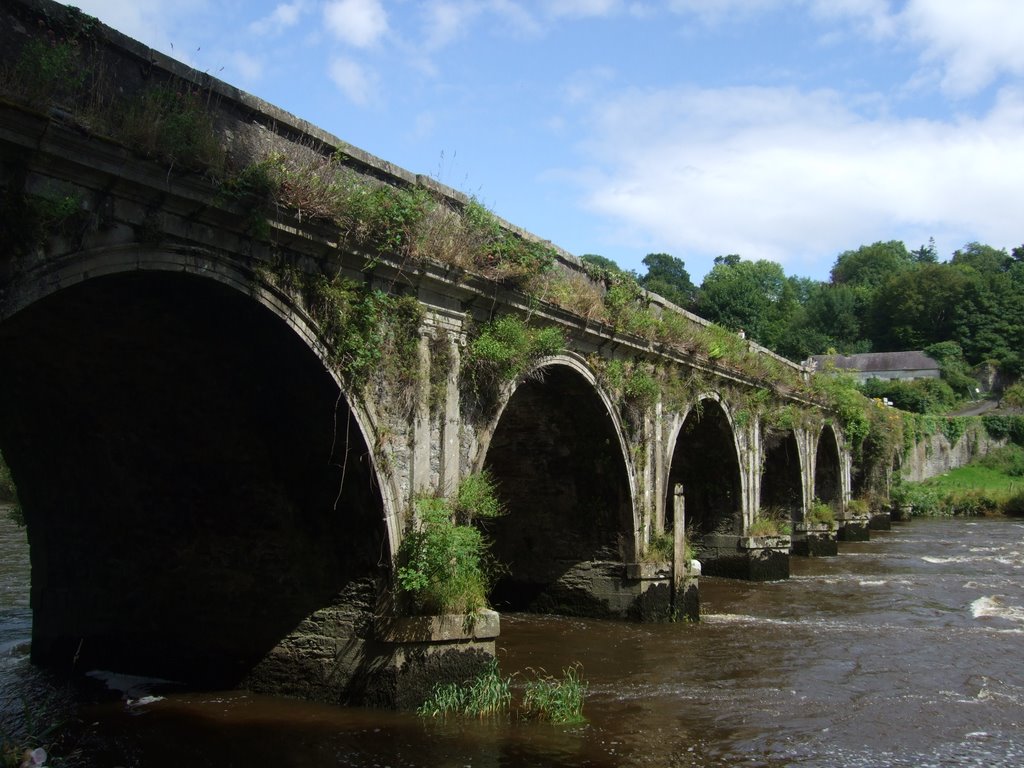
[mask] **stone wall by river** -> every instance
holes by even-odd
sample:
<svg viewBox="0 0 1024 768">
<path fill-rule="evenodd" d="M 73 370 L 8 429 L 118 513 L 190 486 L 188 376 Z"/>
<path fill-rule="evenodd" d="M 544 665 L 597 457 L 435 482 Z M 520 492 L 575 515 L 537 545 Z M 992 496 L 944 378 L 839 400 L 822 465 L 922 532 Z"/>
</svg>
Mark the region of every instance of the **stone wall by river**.
<svg viewBox="0 0 1024 768">
<path fill-rule="evenodd" d="M 965 465 L 975 458 L 982 456 L 1006 444 L 1006 439 L 997 440 L 989 437 L 981 423 L 970 425 L 963 435 L 953 444 L 940 432 L 922 440 L 903 459 L 900 469 L 900 474 L 906 481 L 920 481 L 943 474 L 951 470 Z"/>
</svg>

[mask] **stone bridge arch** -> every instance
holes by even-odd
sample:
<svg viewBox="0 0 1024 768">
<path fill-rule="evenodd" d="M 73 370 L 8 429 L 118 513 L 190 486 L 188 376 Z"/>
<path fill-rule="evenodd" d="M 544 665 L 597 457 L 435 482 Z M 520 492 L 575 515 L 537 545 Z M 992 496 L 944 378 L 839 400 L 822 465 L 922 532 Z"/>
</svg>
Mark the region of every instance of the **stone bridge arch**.
<svg viewBox="0 0 1024 768">
<path fill-rule="evenodd" d="M 794 429 L 769 429 L 764 432 L 762 439 L 762 462 L 760 482 L 759 505 L 762 509 L 782 512 L 791 524 L 803 522 L 805 515 L 805 470 L 806 460 Z"/>
<path fill-rule="evenodd" d="M 682 483 L 684 491 L 686 523 L 692 541 L 717 533 L 740 536 L 745 528 L 746 492 L 747 479 L 742 460 L 744 455 L 735 423 L 727 403 L 718 392 L 709 391 L 699 395 L 686 413 L 680 415 L 670 434 L 668 445 L 668 478 L 665 502 L 665 530 L 671 530 L 674 519 L 672 495 L 676 483 Z"/>
<path fill-rule="evenodd" d="M 380 568 L 387 567 L 399 534 L 394 489 L 373 457 L 375 415 L 362 403 L 345 397 L 311 321 L 281 292 L 257 280 L 243 265 L 207 252 L 128 246 L 67 256 L 9 286 L 0 315 L 0 438 L 20 490 L 32 544 L 33 660 L 66 669 L 74 658 L 79 673 L 97 667 L 169 677 L 201 685 L 259 685 L 289 665 L 288 638 L 326 610 L 340 626 L 374 605 Z M 337 700 L 346 672 L 331 668 L 332 680 L 308 675 L 276 690 Z M 336 662 L 333 651 L 326 650 L 325 669 Z"/>
<path fill-rule="evenodd" d="M 842 437 L 835 424 L 827 423 L 822 428 L 818 435 L 815 445 L 813 497 L 842 510 L 848 497 L 849 478 L 848 462 L 843 458 L 847 455 L 843 448 Z"/>
<path fill-rule="evenodd" d="M 484 524 L 493 541 L 493 553 L 508 571 L 495 586 L 493 601 L 497 608 L 593 615 L 617 615 L 625 612 L 616 595 L 625 563 L 635 561 L 638 520 L 636 477 L 617 409 L 599 385 L 594 373 L 581 356 L 570 353 L 545 358 L 526 376 L 504 388 L 496 413 L 480 434 L 473 468 L 488 470 L 498 484 L 499 494 L 507 509 L 506 516 Z"/>
</svg>

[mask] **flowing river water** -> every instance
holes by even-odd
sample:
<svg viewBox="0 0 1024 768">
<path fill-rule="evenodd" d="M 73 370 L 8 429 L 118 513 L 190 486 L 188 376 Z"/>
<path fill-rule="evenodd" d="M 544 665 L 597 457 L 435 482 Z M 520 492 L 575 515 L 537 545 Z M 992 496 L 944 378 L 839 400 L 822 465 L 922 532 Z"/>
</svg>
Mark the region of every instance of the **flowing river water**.
<svg viewBox="0 0 1024 768">
<path fill-rule="evenodd" d="M 1024 765 L 1024 523 L 1010 520 L 916 520 L 887 532 L 873 532 L 871 542 L 842 544 L 838 558 L 793 558 L 791 580 L 764 584 L 702 579 L 701 595 L 705 613 L 700 624 L 645 625 L 544 616 L 503 615 L 498 654 L 505 675 L 538 668 L 556 673 L 577 662 L 589 684 L 585 725 L 566 727 L 514 720 L 495 722 L 422 720 L 413 714 L 326 706 L 237 692 L 168 694 L 147 703 L 116 701 L 85 706 L 82 714 L 103 739 L 120 747 L 123 765 L 154 766 L 391 766 L 509 766 L 1017 766 Z M 31 617 L 27 600 L 28 568 L 24 532 L 4 520 L 0 522 L 0 686 L 25 673 Z"/>
</svg>

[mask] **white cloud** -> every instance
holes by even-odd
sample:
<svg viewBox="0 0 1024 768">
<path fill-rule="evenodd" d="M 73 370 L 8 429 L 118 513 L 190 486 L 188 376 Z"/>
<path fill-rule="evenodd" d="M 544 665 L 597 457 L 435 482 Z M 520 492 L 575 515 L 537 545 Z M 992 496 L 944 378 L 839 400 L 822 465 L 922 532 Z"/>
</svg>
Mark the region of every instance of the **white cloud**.
<svg viewBox="0 0 1024 768">
<path fill-rule="evenodd" d="M 171 0 L 136 0 L 128 4 L 122 0 L 76 0 L 75 4 L 84 12 L 95 16 L 107 25 L 149 46 L 165 52 L 179 54 L 192 49 L 192 40 L 176 36 L 173 30 L 176 19 L 183 19 L 203 5 L 199 0 L 182 0 L 178 3 Z M 172 46 L 176 41 L 178 45 L 176 52 Z"/>
<path fill-rule="evenodd" d="M 377 90 L 377 79 L 373 72 L 368 70 L 357 62 L 346 57 L 339 56 L 334 58 L 330 63 L 328 71 L 329 76 L 338 88 L 354 103 L 361 106 L 374 101 Z"/>
<path fill-rule="evenodd" d="M 579 176 L 586 208 L 619 223 L 635 241 L 685 257 L 700 254 L 705 261 L 718 254 L 737 253 L 749 259 L 766 258 L 782 263 L 790 273 L 806 274 L 814 264 L 821 275 L 839 252 L 881 239 L 904 239 L 913 248 L 935 235 L 943 254 L 974 238 L 1001 248 L 1019 241 L 1019 202 L 1024 196 L 1024 133 L 1018 129 L 1024 116 L 1024 92 L 1007 90 L 989 115 L 957 121 L 866 119 L 848 109 L 837 93 L 753 88 L 706 90 L 683 88 L 648 92 L 633 91 L 608 100 L 594 114 L 597 133 L 583 148 L 592 166 Z"/>
<path fill-rule="evenodd" d="M 500 18 L 503 26 L 509 25 L 520 34 L 532 37 L 542 34 L 544 29 L 537 19 L 521 4 L 512 0 L 488 0 L 487 9 Z"/>
<path fill-rule="evenodd" d="M 448 45 L 464 34 L 469 24 L 480 13 L 480 7 L 476 4 L 448 2 L 436 2 L 424 7 L 424 36 L 425 46 L 430 50 L 437 50 Z"/>
<path fill-rule="evenodd" d="M 546 12 L 553 16 L 563 16 L 580 18 L 609 15 L 621 9 L 622 3 L 618 0 L 549 0 L 545 5 Z"/>
<path fill-rule="evenodd" d="M 388 32 L 388 16 L 379 0 L 331 0 L 324 5 L 323 16 L 326 27 L 336 38 L 350 45 L 361 48 L 372 47 Z"/>
<path fill-rule="evenodd" d="M 750 16 L 778 7 L 784 4 L 786 0 L 671 0 L 668 4 L 669 8 L 676 13 L 694 15 L 706 23 L 716 23 L 726 20 L 746 19 Z"/>
<path fill-rule="evenodd" d="M 305 9 L 305 3 L 301 0 L 295 2 L 279 4 L 270 14 L 250 24 L 249 31 L 260 36 L 277 34 L 296 25 Z"/>
<path fill-rule="evenodd" d="M 951 94 L 958 96 L 971 95 L 986 87 L 1003 74 L 1018 76 L 1024 75 L 1024 3 L 1001 0 L 971 0 L 970 4 L 957 0 L 910 0 L 900 18 L 906 33 L 924 47 L 924 61 L 937 65 L 942 73 L 942 87 Z"/>
</svg>

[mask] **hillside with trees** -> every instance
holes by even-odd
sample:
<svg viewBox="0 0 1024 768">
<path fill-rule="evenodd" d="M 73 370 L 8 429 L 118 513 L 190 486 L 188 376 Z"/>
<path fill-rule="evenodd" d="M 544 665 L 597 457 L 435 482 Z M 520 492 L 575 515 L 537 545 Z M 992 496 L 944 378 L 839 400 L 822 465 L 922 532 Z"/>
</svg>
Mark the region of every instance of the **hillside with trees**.
<svg viewBox="0 0 1024 768">
<path fill-rule="evenodd" d="M 948 260 L 940 261 L 933 242 L 910 251 L 900 240 L 866 245 L 838 254 L 827 282 L 786 275 L 781 265 L 767 260 L 749 261 L 736 254 L 719 256 L 699 286 L 694 285 L 681 259 L 661 252 L 644 258 L 645 274 L 629 273 L 646 288 L 726 328 L 737 331 L 790 359 L 801 360 L 817 354 L 922 350 L 940 362 L 943 380 L 909 384 L 870 383 L 867 395 L 889 398 L 908 411 L 943 412 L 972 397 L 976 383 L 972 373 L 984 365 L 1011 381 L 1024 373 L 1024 245 L 1010 252 L 973 242 L 954 252 Z M 589 255 L 582 259 L 596 268 L 620 270 L 607 258 Z"/>
</svg>

